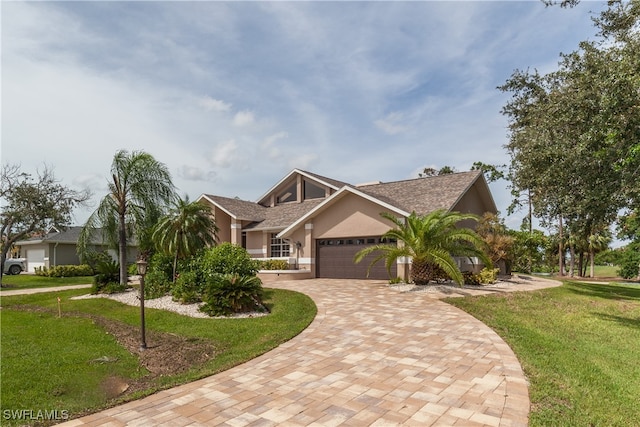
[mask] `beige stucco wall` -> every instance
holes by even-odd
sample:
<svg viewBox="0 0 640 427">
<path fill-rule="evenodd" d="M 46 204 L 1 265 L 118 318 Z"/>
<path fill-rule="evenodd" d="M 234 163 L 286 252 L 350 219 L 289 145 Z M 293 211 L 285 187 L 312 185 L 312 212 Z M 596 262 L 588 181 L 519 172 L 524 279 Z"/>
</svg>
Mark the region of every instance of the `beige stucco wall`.
<svg viewBox="0 0 640 427">
<path fill-rule="evenodd" d="M 264 250 L 263 245 L 264 233 L 261 231 L 247 231 L 247 240 L 246 248 L 252 257 L 257 258 L 262 258 L 266 256 L 263 251 Z"/>
<path fill-rule="evenodd" d="M 219 208 L 215 207 L 213 209 L 216 224 L 219 227 L 218 236 L 220 242 L 231 242 L 231 217 Z"/>
<path fill-rule="evenodd" d="M 322 212 L 313 219 L 313 235 L 315 239 L 330 238 L 364 236 L 378 236 L 383 234 L 394 225 L 384 219 L 379 214 L 386 210 L 379 205 L 371 202 L 355 195 L 349 194 L 340 199 L 328 209 Z"/>
</svg>

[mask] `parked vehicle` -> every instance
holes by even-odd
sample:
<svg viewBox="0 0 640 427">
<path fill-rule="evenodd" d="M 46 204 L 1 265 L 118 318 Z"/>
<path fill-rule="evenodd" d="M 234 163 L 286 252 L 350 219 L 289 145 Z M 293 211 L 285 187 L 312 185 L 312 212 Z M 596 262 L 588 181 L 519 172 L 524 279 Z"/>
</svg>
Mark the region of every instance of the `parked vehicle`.
<svg viewBox="0 0 640 427">
<path fill-rule="evenodd" d="M 4 274 L 15 275 L 19 274 L 27 269 L 26 262 L 26 258 L 6 258 L 4 265 Z"/>
</svg>

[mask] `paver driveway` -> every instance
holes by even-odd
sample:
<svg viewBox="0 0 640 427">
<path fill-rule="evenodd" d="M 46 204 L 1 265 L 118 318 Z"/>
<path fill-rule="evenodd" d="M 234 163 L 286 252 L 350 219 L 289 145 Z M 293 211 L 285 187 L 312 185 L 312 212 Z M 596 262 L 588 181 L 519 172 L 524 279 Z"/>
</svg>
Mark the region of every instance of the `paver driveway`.
<svg viewBox="0 0 640 427">
<path fill-rule="evenodd" d="M 529 404 L 527 384 L 518 361 L 509 347 L 488 327 L 460 310 L 442 302 L 427 293 L 400 293 L 377 281 L 329 280 L 319 279 L 276 283 L 268 286 L 302 291 L 312 297 L 318 307 L 318 315 L 308 328 L 292 340 L 258 358 L 219 374 L 85 417 L 67 422 L 66 426 L 89 425 L 96 426 L 151 425 L 298 426 L 366 425 L 527 426 Z"/>
</svg>

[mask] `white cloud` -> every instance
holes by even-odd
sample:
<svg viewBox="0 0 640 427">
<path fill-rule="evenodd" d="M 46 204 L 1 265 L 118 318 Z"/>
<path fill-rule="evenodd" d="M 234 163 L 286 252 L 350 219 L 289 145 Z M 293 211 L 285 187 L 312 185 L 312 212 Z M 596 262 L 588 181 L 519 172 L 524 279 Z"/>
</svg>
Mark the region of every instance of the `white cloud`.
<svg viewBox="0 0 640 427">
<path fill-rule="evenodd" d="M 199 105 L 207 111 L 224 112 L 230 111 L 232 105 L 221 100 L 218 100 L 208 96 L 205 96 L 199 99 Z"/>
<path fill-rule="evenodd" d="M 209 159 L 213 166 L 221 168 L 227 168 L 233 165 L 236 159 L 236 155 L 238 147 L 238 145 L 234 139 L 232 139 L 218 144 L 210 154 Z"/>
<path fill-rule="evenodd" d="M 255 118 L 253 113 L 249 111 L 241 111 L 237 113 L 236 113 L 233 119 L 233 123 L 235 126 L 242 127 L 250 124 L 254 122 Z"/>
<path fill-rule="evenodd" d="M 288 132 L 281 131 L 266 138 L 265 139 L 260 148 L 265 152 L 270 159 L 275 159 L 279 158 L 281 154 L 281 149 L 275 144 L 280 140 L 284 139 L 288 137 Z"/>
<path fill-rule="evenodd" d="M 301 154 L 293 157 L 288 161 L 288 165 L 291 169 L 295 168 L 308 169 L 319 157 L 315 154 L 310 153 L 308 154 Z"/>
<path fill-rule="evenodd" d="M 394 135 L 407 131 L 408 127 L 404 124 L 401 123 L 404 121 L 404 115 L 398 112 L 394 112 L 389 114 L 385 117 L 374 122 L 377 127 L 382 130 L 387 134 Z"/>
<path fill-rule="evenodd" d="M 206 171 L 198 167 L 190 166 L 186 165 L 182 165 L 178 170 L 178 177 L 182 178 L 189 181 L 204 181 L 213 182 L 215 179 L 217 174 L 213 171 Z"/>
</svg>

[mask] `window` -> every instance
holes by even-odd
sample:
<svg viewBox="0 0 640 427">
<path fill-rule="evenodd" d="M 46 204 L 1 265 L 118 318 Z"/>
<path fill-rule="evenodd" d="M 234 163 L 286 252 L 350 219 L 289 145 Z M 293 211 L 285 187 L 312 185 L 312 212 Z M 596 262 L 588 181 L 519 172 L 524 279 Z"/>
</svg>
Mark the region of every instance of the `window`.
<svg viewBox="0 0 640 427">
<path fill-rule="evenodd" d="M 324 198 L 325 196 L 325 190 L 322 188 L 304 179 L 303 184 L 303 192 L 305 200 L 309 199 Z"/>
<path fill-rule="evenodd" d="M 277 196 L 277 202 L 278 204 L 282 203 L 293 202 L 297 201 L 297 187 L 296 183 L 293 183 L 292 185 L 287 188 L 284 192 Z"/>
<path fill-rule="evenodd" d="M 244 230 L 241 234 L 241 242 L 242 248 L 246 249 L 247 247 L 247 234 Z"/>
<path fill-rule="evenodd" d="M 277 233 L 271 233 L 270 252 L 270 257 L 288 257 L 290 254 L 290 245 L 280 238 L 277 238 Z"/>
</svg>

